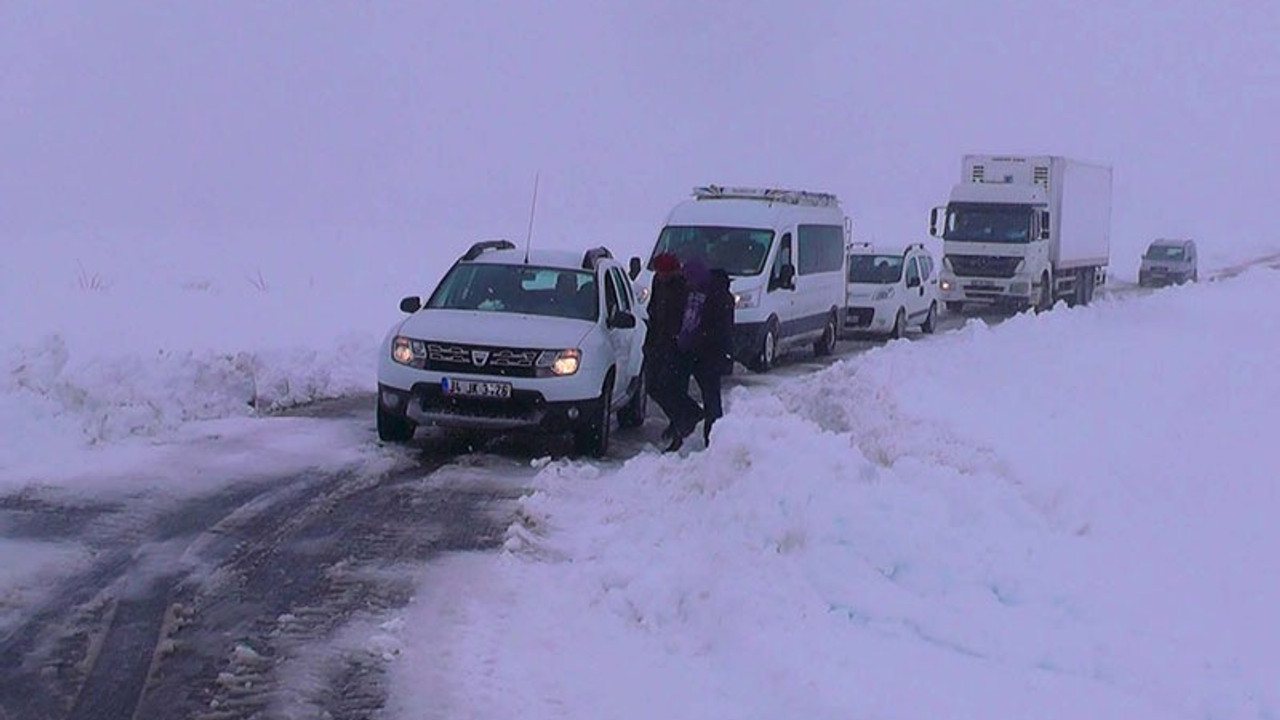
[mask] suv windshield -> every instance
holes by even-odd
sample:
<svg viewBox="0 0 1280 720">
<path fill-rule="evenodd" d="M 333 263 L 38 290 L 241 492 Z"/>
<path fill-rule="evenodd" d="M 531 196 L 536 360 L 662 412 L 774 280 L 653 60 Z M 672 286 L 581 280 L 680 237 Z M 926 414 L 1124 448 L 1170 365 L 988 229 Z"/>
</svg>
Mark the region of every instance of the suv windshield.
<svg viewBox="0 0 1280 720">
<path fill-rule="evenodd" d="M 905 259 L 900 255 L 851 255 L 849 261 L 848 282 L 864 284 L 896 284 L 901 278 Z"/>
<path fill-rule="evenodd" d="M 1005 243 L 1029 243 L 1033 211 L 1029 206 L 1021 205 L 982 203 L 952 203 L 947 208 L 943 240 L 954 241 Z"/>
<path fill-rule="evenodd" d="M 1147 259 L 1158 260 L 1182 260 L 1184 257 L 1184 248 L 1180 246 L 1158 245 L 1153 245 L 1148 250 L 1145 256 Z"/>
<path fill-rule="evenodd" d="M 582 270 L 516 265 L 461 263 L 451 269 L 427 302 L 426 307 L 438 309 L 458 309 L 551 316 L 594 321 L 598 316 L 598 293 L 594 273 Z"/>
<path fill-rule="evenodd" d="M 672 253 L 684 261 L 695 256 L 703 257 L 710 267 L 721 269 L 734 276 L 753 276 L 762 273 L 774 236 L 773 231 L 764 229 L 700 226 L 667 226 L 662 230 L 653 254 Z M 653 270 L 653 257 L 649 262 L 649 269 Z"/>
</svg>

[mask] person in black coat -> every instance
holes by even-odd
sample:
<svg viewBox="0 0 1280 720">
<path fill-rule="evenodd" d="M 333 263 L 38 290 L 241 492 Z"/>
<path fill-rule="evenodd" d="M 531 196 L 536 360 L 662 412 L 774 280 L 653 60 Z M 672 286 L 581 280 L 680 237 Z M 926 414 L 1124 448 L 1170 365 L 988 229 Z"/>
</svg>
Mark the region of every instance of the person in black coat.
<svg viewBox="0 0 1280 720">
<path fill-rule="evenodd" d="M 693 431 L 702 415 L 702 408 L 687 394 L 692 362 L 691 354 L 680 350 L 678 341 L 689 295 L 689 288 L 678 259 L 674 255 L 663 253 L 654 258 L 655 275 L 648 306 L 648 321 L 644 344 L 644 368 L 647 392 L 668 417 L 670 425 L 664 436 L 672 440 L 672 445 L 666 450 L 678 450 L 684 438 Z"/>
<path fill-rule="evenodd" d="M 686 271 L 692 292 L 699 292 L 704 295 L 699 323 L 688 342 L 691 358 L 692 377 L 698 383 L 703 405 L 703 442 L 709 445 L 712 424 L 723 415 L 721 381 L 723 376 L 733 371 L 733 337 L 735 298 L 730 289 L 730 276 L 722 269 L 707 270 L 692 261 Z"/>
</svg>

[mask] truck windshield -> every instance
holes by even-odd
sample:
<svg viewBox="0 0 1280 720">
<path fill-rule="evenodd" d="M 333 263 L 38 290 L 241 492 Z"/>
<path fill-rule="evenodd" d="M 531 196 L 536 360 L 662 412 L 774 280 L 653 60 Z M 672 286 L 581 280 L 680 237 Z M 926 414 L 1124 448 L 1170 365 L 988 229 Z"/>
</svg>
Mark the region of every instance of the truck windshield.
<svg viewBox="0 0 1280 720">
<path fill-rule="evenodd" d="M 1028 243 L 1031 238 L 1032 210 L 1029 206 L 1021 205 L 985 203 L 951 203 L 947 209 L 943 238 L 948 241 L 1006 243 Z"/>
<path fill-rule="evenodd" d="M 901 278 L 904 265 L 904 258 L 900 255 L 851 255 L 849 261 L 848 282 L 863 284 L 896 284 Z"/>
<path fill-rule="evenodd" d="M 1184 249 L 1180 246 L 1169 246 L 1153 245 L 1148 250 L 1145 256 L 1147 259 L 1158 260 L 1182 260 L 1184 257 Z"/>
<path fill-rule="evenodd" d="M 762 273 L 774 236 L 773 230 L 745 228 L 704 226 L 668 226 L 663 228 L 653 254 L 672 253 L 683 261 L 695 256 L 701 256 L 710 267 L 722 269 L 733 276 L 753 276 Z M 653 256 L 647 266 L 653 270 Z"/>
<path fill-rule="evenodd" d="M 458 309 L 551 316 L 594 321 L 598 316 L 598 291 L 593 273 L 581 270 L 527 266 L 472 263 L 454 265 L 425 305 L 429 309 Z"/>
</svg>

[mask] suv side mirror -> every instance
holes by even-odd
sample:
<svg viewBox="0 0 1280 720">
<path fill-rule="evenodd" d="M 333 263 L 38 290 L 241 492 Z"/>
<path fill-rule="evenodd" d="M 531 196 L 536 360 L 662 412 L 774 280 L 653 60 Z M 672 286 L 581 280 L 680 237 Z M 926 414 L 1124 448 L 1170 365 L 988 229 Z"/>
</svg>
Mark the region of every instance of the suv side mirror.
<svg viewBox="0 0 1280 720">
<path fill-rule="evenodd" d="M 637 321 L 634 315 L 624 310 L 618 309 L 609 317 L 606 323 L 608 327 L 613 328 L 629 329 L 636 327 Z"/>
<path fill-rule="evenodd" d="M 631 280 L 635 280 L 641 272 L 642 268 L 642 264 L 639 257 L 634 256 L 629 259 L 629 275 Z"/>
<path fill-rule="evenodd" d="M 921 281 L 920 277 L 916 276 L 917 277 L 908 277 L 906 285 L 909 288 L 913 288 L 921 286 Z"/>
<path fill-rule="evenodd" d="M 422 303 L 420 297 L 416 296 L 410 296 L 402 299 L 399 306 L 401 311 L 410 314 L 416 313 L 418 311 L 422 308 Z"/>
</svg>

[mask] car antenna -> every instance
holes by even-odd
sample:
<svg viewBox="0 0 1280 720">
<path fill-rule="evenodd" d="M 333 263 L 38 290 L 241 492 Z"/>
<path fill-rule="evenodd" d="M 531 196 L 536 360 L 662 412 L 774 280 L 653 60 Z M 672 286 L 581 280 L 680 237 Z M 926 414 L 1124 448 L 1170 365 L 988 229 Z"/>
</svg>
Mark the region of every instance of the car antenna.
<svg viewBox="0 0 1280 720">
<path fill-rule="evenodd" d="M 529 255 L 531 243 L 531 239 L 534 220 L 534 215 L 536 208 L 537 194 L 539 177 L 540 173 L 535 173 L 535 180 L 528 228 L 526 240 L 526 252 L 524 262 L 527 266 L 529 262 Z"/>
</svg>

